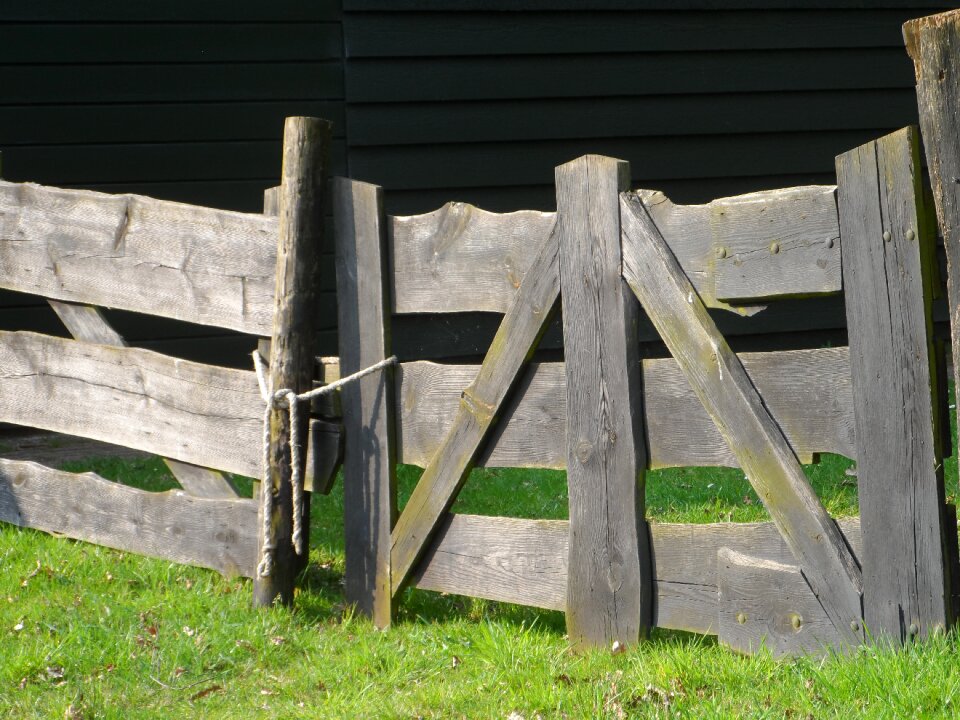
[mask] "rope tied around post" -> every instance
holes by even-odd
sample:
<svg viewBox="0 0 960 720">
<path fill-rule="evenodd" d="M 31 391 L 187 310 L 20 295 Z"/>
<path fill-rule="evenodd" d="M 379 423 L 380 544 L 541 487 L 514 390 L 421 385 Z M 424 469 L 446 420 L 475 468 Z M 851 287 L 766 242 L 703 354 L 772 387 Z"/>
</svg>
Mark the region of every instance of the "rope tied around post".
<svg viewBox="0 0 960 720">
<path fill-rule="evenodd" d="M 259 351 L 255 350 L 252 354 L 261 396 L 264 402 L 262 471 L 263 481 L 263 536 L 262 555 L 257 568 L 257 577 L 266 577 L 270 575 L 273 565 L 273 553 L 276 548 L 276 540 L 270 522 L 274 492 L 270 470 L 270 420 L 273 410 L 285 407 L 289 410 L 290 434 L 289 442 L 290 452 L 293 514 L 292 523 L 292 542 L 297 556 L 304 554 L 302 535 L 303 485 L 301 454 L 302 448 L 298 418 L 299 404 L 333 392 L 348 384 L 359 380 L 386 367 L 397 363 L 397 356 L 392 356 L 369 367 L 316 389 L 299 394 L 288 388 L 284 388 L 271 392 L 266 375 L 266 364 Z"/>
</svg>

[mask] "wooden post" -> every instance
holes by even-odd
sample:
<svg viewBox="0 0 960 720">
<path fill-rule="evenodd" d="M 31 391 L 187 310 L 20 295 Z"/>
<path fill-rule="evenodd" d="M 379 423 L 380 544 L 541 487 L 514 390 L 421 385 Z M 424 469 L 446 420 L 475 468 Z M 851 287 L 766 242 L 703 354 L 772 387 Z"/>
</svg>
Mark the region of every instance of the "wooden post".
<svg viewBox="0 0 960 720">
<path fill-rule="evenodd" d="M 646 467 L 638 338 L 639 303 L 621 278 L 619 193 L 629 188 L 629 164 L 602 156 L 585 156 L 556 168 L 556 175 L 567 399 L 568 474 L 570 530 L 566 618 L 569 637 L 575 647 L 635 642 L 648 631 L 652 616 L 652 572 L 648 530 L 645 522 L 644 473 Z"/>
<path fill-rule="evenodd" d="M 852 380 L 863 547 L 864 619 L 870 633 L 900 642 L 946 628 L 950 606 L 945 564 L 944 505 L 942 467 L 934 412 L 936 401 L 931 312 L 934 235 L 925 221 L 917 129 L 909 127 L 841 155 L 836 159 L 842 260 Z"/>
<path fill-rule="evenodd" d="M 282 176 L 279 207 L 279 223 L 273 333 L 271 341 L 270 386 L 275 389 L 289 388 L 299 393 L 311 389 L 314 365 L 313 318 L 319 247 L 322 239 L 324 218 L 323 207 L 324 180 L 331 135 L 331 123 L 316 118 L 292 117 L 286 119 L 284 130 Z M 269 479 L 262 483 L 258 531 L 258 560 L 262 553 L 263 498 L 268 491 L 274 494 L 269 525 L 276 545 L 271 574 L 254 578 L 253 601 L 255 606 L 269 606 L 277 600 L 291 605 L 297 564 L 292 541 L 292 507 L 289 415 L 284 407 L 270 414 Z M 306 437 L 308 408 L 304 406 L 301 418 L 301 437 Z M 304 528 L 304 552 L 308 551 L 308 529 Z"/>
<path fill-rule="evenodd" d="M 340 390 L 344 432 L 344 516 L 346 571 L 345 597 L 382 628 L 390 625 L 392 617 L 391 567 L 391 532 L 396 515 L 393 370 L 388 367 Z M 390 355 L 390 292 L 388 283 L 386 221 L 380 187 L 338 177 L 334 187 L 334 210 L 338 296 L 338 327 L 341 376 L 346 376 L 384 359 Z"/>
</svg>

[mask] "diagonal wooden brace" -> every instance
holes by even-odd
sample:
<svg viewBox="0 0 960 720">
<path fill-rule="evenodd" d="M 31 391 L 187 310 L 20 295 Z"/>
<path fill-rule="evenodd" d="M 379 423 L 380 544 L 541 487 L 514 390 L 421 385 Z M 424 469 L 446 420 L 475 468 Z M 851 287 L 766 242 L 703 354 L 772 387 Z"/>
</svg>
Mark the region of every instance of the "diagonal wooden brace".
<svg viewBox="0 0 960 720">
<path fill-rule="evenodd" d="M 861 572 L 837 527 L 810 486 L 800 464 L 740 362 L 721 335 L 697 293 L 637 195 L 621 193 L 623 275 L 727 443 L 785 539 L 807 581 L 841 637 L 855 644 L 862 640 Z"/>
<path fill-rule="evenodd" d="M 554 229 L 546 239 L 532 265 L 523 278 L 512 303 L 501 323 L 475 379 L 464 392 L 453 424 L 440 447 L 428 465 L 401 514 L 392 533 L 391 572 L 393 594 L 398 593 L 433 536 L 441 519 L 455 499 L 466 479 L 483 442 L 559 304 L 558 238 Z"/>
</svg>

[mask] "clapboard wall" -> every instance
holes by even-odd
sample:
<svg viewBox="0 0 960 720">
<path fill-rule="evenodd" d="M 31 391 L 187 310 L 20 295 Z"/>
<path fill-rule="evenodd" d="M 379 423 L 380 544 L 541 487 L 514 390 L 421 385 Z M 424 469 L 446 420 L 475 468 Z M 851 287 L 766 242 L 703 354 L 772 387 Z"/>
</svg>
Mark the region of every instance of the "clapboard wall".
<svg viewBox="0 0 960 720">
<path fill-rule="evenodd" d="M 680 203 L 761 189 L 809 183 L 833 183 L 833 156 L 917 119 L 911 66 L 899 32 L 903 21 L 949 8 L 950 3 L 902 0 L 676 0 L 302 0 L 135 3 L 112 1 L 37 0 L 0 6 L 0 144 L 5 178 L 162 197 L 243 210 L 259 209 L 263 189 L 277 182 L 282 118 L 291 114 L 318 114 L 336 122 L 335 171 L 385 186 L 388 211 L 403 214 L 431 210 L 450 200 L 464 200 L 494 210 L 554 207 L 553 167 L 583 153 L 607 154 L 631 161 L 634 186 L 661 189 Z M 429 326 L 410 319 L 395 325 L 395 337 L 405 355 L 479 351 L 497 323 L 493 317 L 446 318 Z M 794 330 L 843 332 L 843 307 L 836 298 L 802 306 L 785 303 L 755 319 L 721 318 L 725 332 L 752 335 Z M 114 315 L 121 331 L 136 342 L 209 359 L 209 353 L 235 356 L 249 344 L 232 337 L 198 340 L 205 330 Z M 4 296 L 0 327 L 55 323 L 54 317 L 23 298 Z M 332 262 L 324 262 L 324 294 L 317 321 L 321 353 L 335 353 Z"/>
<path fill-rule="evenodd" d="M 35 0 L 0 4 L 0 142 L 5 179 L 120 193 L 131 192 L 191 203 L 255 212 L 262 210 L 263 189 L 279 183 L 283 121 L 288 115 L 316 115 L 334 121 L 333 172 L 345 173 L 343 51 L 340 0 L 165 0 L 161 2 Z M 197 358 L 248 365 L 252 340 L 234 335 L 209 336 L 211 329 L 115 313 L 110 318 L 131 342 Z M 53 332 L 60 327 L 53 313 L 32 299 L 4 293 L 0 310 L 0 326 L 11 329 L 27 326 Z M 318 327 L 328 349 L 335 342 L 332 257 L 328 257 Z"/>
</svg>

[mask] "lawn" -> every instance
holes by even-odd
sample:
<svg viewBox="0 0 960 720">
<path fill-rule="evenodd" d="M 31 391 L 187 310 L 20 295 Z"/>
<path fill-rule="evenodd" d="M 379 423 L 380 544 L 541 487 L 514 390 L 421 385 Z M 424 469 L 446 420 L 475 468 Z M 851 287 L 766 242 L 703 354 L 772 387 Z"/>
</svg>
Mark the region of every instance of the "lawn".
<svg viewBox="0 0 960 720">
<path fill-rule="evenodd" d="M 0 716 L 15 718 L 434 718 L 501 718 L 756 717 L 955 717 L 960 699 L 960 640 L 954 633 L 899 652 L 864 649 L 851 658 L 775 660 L 768 656 L 738 657 L 712 638 L 656 630 L 650 640 L 621 654 L 603 650 L 577 655 L 568 650 L 562 614 L 415 590 L 403 594 L 394 628 L 379 632 L 343 602 L 342 495 L 338 485 L 332 495 L 313 500 L 311 563 L 303 578 L 295 609 L 250 610 L 250 582 L 7 526 L 0 528 Z M 677 468 L 648 475 L 648 516 L 659 521 L 707 522 L 761 520 L 766 514 L 740 471 Z M 560 472 L 476 470 L 458 500 L 456 511 L 528 517 L 566 517 L 565 475 Z M 807 471 L 831 513 L 845 515 L 856 513 L 855 481 L 844 472 L 851 464 L 843 458 L 828 456 Z M 161 461 L 99 460 L 65 465 L 71 471 L 91 470 L 112 479 L 158 491 L 175 486 Z M 408 495 L 420 471 L 403 466 L 398 476 L 402 499 Z M 947 462 L 948 496 L 956 494 L 957 463 Z"/>
</svg>

